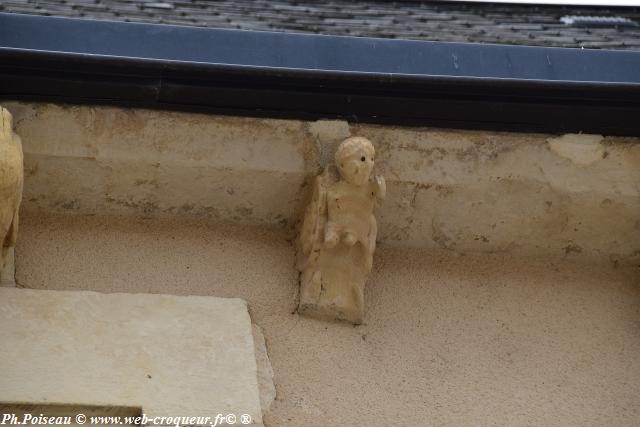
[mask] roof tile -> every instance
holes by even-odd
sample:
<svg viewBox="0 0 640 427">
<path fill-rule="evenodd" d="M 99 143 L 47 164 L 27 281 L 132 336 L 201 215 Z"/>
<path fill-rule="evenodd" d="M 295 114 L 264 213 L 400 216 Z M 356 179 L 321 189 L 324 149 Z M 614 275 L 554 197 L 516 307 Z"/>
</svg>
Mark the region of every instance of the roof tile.
<svg viewBox="0 0 640 427">
<path fill-rule="evenodd" d="M 73 16 L 96 19 L 137 22 L 162 23 L 208 27 L 280 31 L 395 38 L 420 39 L 438 41 L 455 41 L 614 49 L 640 49 L 640 28 L 596 28 L 567 26 L 559 20 L 565 15 L 622 17 L 640 23 L 640 7 L 620 8 L 479 3 L 364 0 L 332 0 L 324 2 L 313 0 L 51 0 L 1 0 L 0 11 L 42 15 Z"/>
</svg>

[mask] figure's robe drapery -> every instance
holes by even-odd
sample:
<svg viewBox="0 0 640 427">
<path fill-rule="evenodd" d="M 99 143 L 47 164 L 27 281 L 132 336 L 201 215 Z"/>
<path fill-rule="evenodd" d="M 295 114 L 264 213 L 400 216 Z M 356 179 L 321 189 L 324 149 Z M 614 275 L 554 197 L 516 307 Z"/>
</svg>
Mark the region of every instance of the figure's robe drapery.
<svg viewBox="0 0 640 427">
<path fill-rule="evenodd" d="M 364 288 L 370 266 L 369 255 L 363 244 L 359 242 L 351 246 L 340 243 L 331 249 L 324 244 L 325 229 L 327 221 L 327 194 L 329 186 L 338 181 L 337 173 L 333 167 L 328 167 L 314 182 L 312 199 L 307 208 L 300 233 L 298 244 L 298 268 L 301 274 L 299 313 L 331 320 L 343 320 L 358 324 L 362 323 L 364 314 Z"/>
</svg>

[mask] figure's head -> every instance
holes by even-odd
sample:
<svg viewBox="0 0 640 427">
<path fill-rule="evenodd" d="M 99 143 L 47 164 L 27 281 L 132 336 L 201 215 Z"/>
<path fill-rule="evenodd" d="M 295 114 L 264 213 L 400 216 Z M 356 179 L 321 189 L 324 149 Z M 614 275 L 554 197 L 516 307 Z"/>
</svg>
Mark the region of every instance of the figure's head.
<svg viewBox="0 0 640 427">
<path fill-rule="evenodd" d="M 344 180 L 351 184 L 360 186 L 365 184 L 369 180 L 374 164 L 375 151 L 371 142 L 365 138 L 361 137 L 351 137 L 344 140 L 337 149 L 335 156 L 335 162 L 340 174 Z"/>
</svg>

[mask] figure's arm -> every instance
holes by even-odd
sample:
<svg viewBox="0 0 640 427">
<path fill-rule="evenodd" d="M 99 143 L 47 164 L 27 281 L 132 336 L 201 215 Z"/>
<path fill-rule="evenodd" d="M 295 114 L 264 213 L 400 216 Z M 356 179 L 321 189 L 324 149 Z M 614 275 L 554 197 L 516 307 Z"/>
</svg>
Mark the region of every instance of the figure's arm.
<svg viewBox="0 0 640 427">
<path fill-rule="evenodd" d="M 323 175 L 318 175 L 313 182 L 313 191 L 311 199 L 307 206 L 301 227 L 299 233 L 297 244 L 298 248 L 297 253 L 297 267 L 301 271 L 307 268 L 309 264 L 313 264 L 317 254 L 317 247 L 323 243 L 324 225 L 326 221 L 326 189 L 324 184 Z"/>
<path fill-rule="evenodd" d="M 372 268 L 373 260 L 373 255 L 375 251 L 376 246 L 377 230 L 377 222 L 375 216 L 372 214 L 370 217 L 370 226 L 367 245 L 366 250 L 366 267 L 369 272 Z"/>
<path fill-rule="evenodd" d="M 336 223 L 332 217 L 331 212 L 335 210 L 335 205 L 332 209 L 332 204 L 335 204 L 334 199 L 337 196 L 334 194 L 328 188 L 327 192 L 326 203 L 326 218 L 324 234 L 324 243 L 325 247 L 329 248 L 333 248 L 339 243 L 340 237 L 338 228 Z"/>
<path fill-rule="evenodd" d="M 374 178 L 373 183 L 375 196 L 379 199 L 384 199 L 386 195 L 386 182 L 383 176 L 376 175 L 378 176 L 374 176 Z"/>
</svg>

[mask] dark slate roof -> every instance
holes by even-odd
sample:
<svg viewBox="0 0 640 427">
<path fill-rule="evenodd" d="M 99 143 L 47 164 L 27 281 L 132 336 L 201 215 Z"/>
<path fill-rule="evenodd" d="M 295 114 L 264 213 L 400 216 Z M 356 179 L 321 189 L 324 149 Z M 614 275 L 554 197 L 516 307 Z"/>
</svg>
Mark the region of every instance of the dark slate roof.
<svg viewBox="0 0 640 427">
<path fill-rule="evenodd" d="M 90 18 L 94 19 L 256 30 L 279 31 L 444 41 L 494 43 L 546 46 L 640 50 L 640 8 L 622 8 L 442 2 L 332 0 L 328 1 L 306 0 L 223 0 L 219 1 L 199 0 L 0 0 L 0 11 L 17 13 Z M 601 22 L 591 19 L 569 25 L 562 22 L 561 17 L 575 16 L 620 17 L 623 21 L 612 20 Z"/>
</svg>

